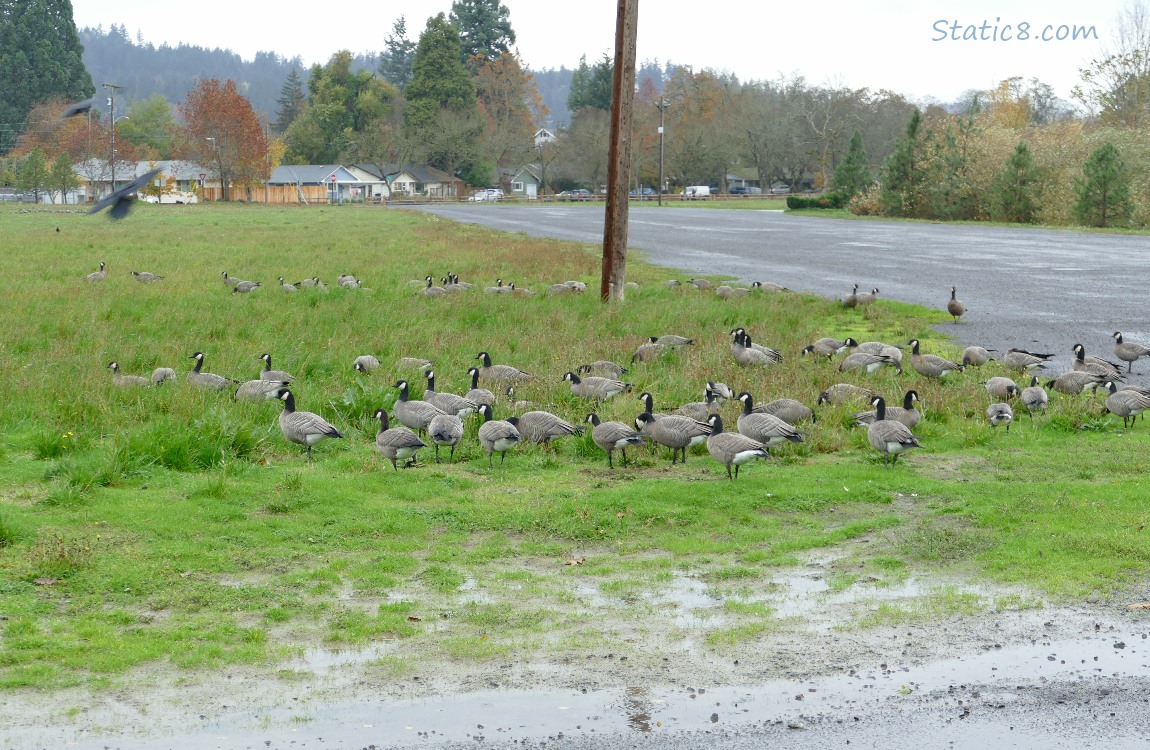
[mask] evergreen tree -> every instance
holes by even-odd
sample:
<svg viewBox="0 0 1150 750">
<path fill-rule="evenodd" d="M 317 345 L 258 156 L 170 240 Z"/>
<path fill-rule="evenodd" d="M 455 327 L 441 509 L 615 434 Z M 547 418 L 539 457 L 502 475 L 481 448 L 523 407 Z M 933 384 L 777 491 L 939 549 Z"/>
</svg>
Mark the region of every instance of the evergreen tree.
<svg viewBox="0 0 1150 750">
<path fill-rule="evenodd" d="M 392 33 L 385 38 L 385 48 L 380 57 L 378 68 L 380 75 L 402 92 L 412 77 L 412 68 L 416 44 L 407 38 L 405 16 L 400 16 L 393 24 Z"/>
<path fill-rule="evenodd" d="M 581 57 L 579 66 L 573 73 L 567 105 L 572 114 L 585 107 L 591 107 L 603 110 L 610 110 L 613 84 L 613 61 L 604 53 L 603 58 L 593 66 L 588 66 L 585 55 Z"/>
<path fill-rule="evenodd" d="M 1034 223 L 1038 212 L 1042 175 L 1041 171 L 1035 164 L 1026 143 L 1020 142 L 1002 170 L 995 175 L 990 186 L 991 217 L 994 221 L 1024 223 Z"/>
<path fill-rule="evenodd" d="M 83 49 L 79 41 L 70 0 L 0 0 L 0 153 L 5 153 L 11 149 L 24 127 L 27 115 L 35 104 L 53 98 L 62 98 L 75 101 L 93 96 L 95 90 L 91 77 L 81 58 Z"/>
<path fill-rule="evenodd" d="M 433 125 L 443 108 L 462 113 L 476 112 L 476 95 L 474 83 L 461 61 L 459 33 L 447 20 L 445 14 L 441 13 L 428 20 L 426 28 L 420 37 L 413 61 L 413 75 L 405 90 L 406 106 L 404 114 L 406 134 L 418 140 L 421 132 Z"/>
<path fill-rule="evenodd" d="M 834 179 L 835 191 L 844 203 L 863 191 L 868 187 L 872 180 L 868 159 L 863 145 L 862 136 L 860 130 L 855 130 L 850 141 L 847 155 L 835 171 Z"/>
<path fill-rule="evenodd" d="M 947 123 L 944 131 L 940 134 L 929 130 L 925 137 L 926 152 L 930 157 L 922 163 L 925 204 L 919 204 L 916 216 L 944 220 L 972 220 L 979 217 L 980 195 L 970 174 L 979 131 L 973 118 L 960 119 L 955 123 Z"/>
<path fill-rule="evenodd" d="M 922 123 L 921 113 L 916 107 L 907 126 L 905 138 L 897 144 L 894 150 L 887 159 L 884 166 L 883 182 L 880 200 L 885 213 L 894 216 L 915 216 L 919 206 L 925 176 L 920 163 L 923 135 L 920 131 Z"/>
<path fill-rule="evenodd" d="M 461 61 L 466 63 L 473 55 L 488 60 L 494 60 L 502 54 L 510 52 L 510 48 L 517 39 L 509 20 L 509 9 L 498 0 L 454 0 L 448 20 L 458 29 L 461 45 Z"/>
<path fill-rule="evenodd" d="M 306 104 L 302 82 L 297 70 L 293 68 L 289 73 L 281 89 L 279 98 L 277 100 L 278 107 L 276 120 L 273 124 L 274 130 L 280 134 L 286 132 L 288 128 L 301 114 Z"/>
<path fill-rule="evenodd" d="M 1130 178 L 1126 165 L 1122 160 L 1116 147 L 1107 142 L 1094 151 L 1083 165 L 1083 178 L 1076 181 L 1077 200 L 1074 209 L 1076 219 L 1086 226 L 1105 227 L 1125 223 L 1133 212 L 1130 194 Z"/>
<path fill-rule="evenodd" d="M 49 183 L 50 173 L 43 152 L 37 147 L 26 156 L 21 165 L 17 177 L 17 187 L 25 191 L 30 191 L 34 193 L 36 203 L 39 203 L 40 193 L 46 189 Z"/>
</svg>

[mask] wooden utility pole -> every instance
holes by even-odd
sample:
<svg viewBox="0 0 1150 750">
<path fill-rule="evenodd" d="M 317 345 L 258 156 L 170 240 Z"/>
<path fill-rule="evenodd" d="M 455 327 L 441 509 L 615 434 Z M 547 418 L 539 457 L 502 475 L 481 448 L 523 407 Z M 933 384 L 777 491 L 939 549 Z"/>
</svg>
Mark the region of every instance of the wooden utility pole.
<svg viewBox="0 0 1150 750">
<path fill-rule="evenodd" d="M 631 162 L 633 106 L 636 72 L 637 0 L 618 0 L 612 98 L 607 200 L 604 224 L 604 240 L 601 285 L 601 300 L 606 301 L 623 301 L 625 277 L 629 205 L 628 188 Z"/>
</svg>

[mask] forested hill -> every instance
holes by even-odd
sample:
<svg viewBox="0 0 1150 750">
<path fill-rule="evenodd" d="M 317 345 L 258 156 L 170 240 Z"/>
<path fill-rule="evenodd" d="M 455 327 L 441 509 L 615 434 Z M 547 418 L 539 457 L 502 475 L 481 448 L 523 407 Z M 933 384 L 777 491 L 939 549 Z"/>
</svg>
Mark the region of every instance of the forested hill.
<svg viewBox="0 0 1150 750">
<path fill-rule="evenodd" d="M 255 109 L 275 119 L 282 87 L 292 69 L 299 71 L 300 79 L 307 82 L 309 73 L 300 56 L 289 59 L 270 51 L 257 53 L 253 60 L 246 61 L 230 50 L 205 48 L 183 44 L 175 47 L 164 45 L 158 47 L 139 39 L 132 41 L 125 26 L 113 24 L 109 29 L 85 27 L 78 31 L 84 49 L 83 60 L 96 84 L 98 96 L 103 96 L 101 83 L 114 83 L 122 87 L 117 93 L 117 108 L 126 112 L 130 102 L 145 100 L 158 93 L 173 105 L 182 103 L 197 79 L 214 78 L 234 80 Z M 569 118 L 566 105 L 573 70 L 562 67 L 535 73 L 539 92 L 551 113 L 551 123 L 564 126 Z M 375 54 L 369 52 L 355 54 L 355 67 L 374 67 Z"/>
</svg>

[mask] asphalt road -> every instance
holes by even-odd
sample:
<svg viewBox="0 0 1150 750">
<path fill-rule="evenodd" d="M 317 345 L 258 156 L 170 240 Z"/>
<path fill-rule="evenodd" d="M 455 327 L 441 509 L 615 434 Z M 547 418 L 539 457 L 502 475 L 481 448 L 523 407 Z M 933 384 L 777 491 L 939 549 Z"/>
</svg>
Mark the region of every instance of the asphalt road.
<svg viewBox="0 0 1150 750">
<path fill-rule="evenodd" d="M 960 323 L 941 325 L 939 329 L 963 344 L 977 344 L 1003 352 L 1011 346 L 1058 354 L 1049 370 L 1058 373 L 1070 369 L 1073 344 L 1082 342 L 1088 353 L 1113 359 L 1111 334 L 1121 330 L 1127 339 L 1150 345 L 1147 286 L 1150 281 L 1150 237 L 1045 229 L 829 219 L 763 211 L 662 207 L 636 206 L 630 211 L 629 248 L 649 261 L 693 274 L 730 275 L 744 281 L 768 281 L 838 299 L 858 283 L 862 292 L 878 286 L 881 297 L 944 309 L 953 285 L 968 311 Z M 421 208 L 453 220 L 536 236 L 602 244 L 603 206 L 442 205 Z M 1132 382 L 1147 382 L 1136 367 Z"/>
</svg>

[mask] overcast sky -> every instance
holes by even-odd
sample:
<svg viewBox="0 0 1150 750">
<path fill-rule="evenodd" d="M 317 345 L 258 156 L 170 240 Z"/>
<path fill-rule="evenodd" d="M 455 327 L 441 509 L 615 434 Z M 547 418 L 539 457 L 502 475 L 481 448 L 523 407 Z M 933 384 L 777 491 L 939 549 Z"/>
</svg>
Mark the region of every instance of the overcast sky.
<svg viewBox="0 0 1150 750">
<path fill-rule="evenodd" d="M 1009 76 L 1036 77 L 1053 86 L 1064 99 L 1079 80 L 1079 70 L 1111 42 L 1116 14 L 1130 0 L 1082 0 L 925 2 L 912 0 L 825 0 L 810 3 L 678 0 L 641 0 L 639 9 L 638 58 L 733 72 L 742 80 L 769 79 L 798 72 L 811 83 L 890 89 L 918 100 L 930 96 L 948 102 L 970 87 L 984 89 Z M 326 62 L 336 50 L 379 51 L 396 18 L 406 16 L 408 35 L 415 42 L 429 17 L 450 10 L 452 0 L 378 0 L 355 3 L 300 2 L 296 0 L 198 0 L 185 4 L 152 0 L 73 0 L 77 27 L 124 24 L 134 41 L 138 31 L 146 43 L 227 48 L 250 60 L 256 51 L 272 51 L 290 58 L 299 55 L 307 65 Z M 532 69 L 575 67 L 583 54 L 592 62 L 605 53 L 613 54 L 616 0 L 505 0 L 523 61 Z M 1090 38 L 1043 40 L 1066 32 L 1079 26 Z M 973 33 L 986 39 L 960 39 Z"/>
</svg>

